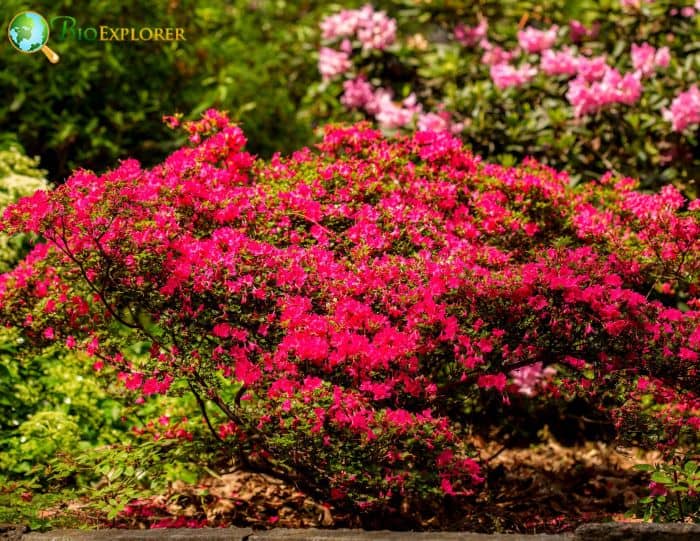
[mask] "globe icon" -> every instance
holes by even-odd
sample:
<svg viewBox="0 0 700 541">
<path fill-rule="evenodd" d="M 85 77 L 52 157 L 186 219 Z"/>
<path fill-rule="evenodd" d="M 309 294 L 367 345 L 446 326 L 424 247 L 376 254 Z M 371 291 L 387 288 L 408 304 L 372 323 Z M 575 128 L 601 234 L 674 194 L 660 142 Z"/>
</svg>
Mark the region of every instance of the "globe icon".
<svg viewBox="0 0 700 541">
<path fill-rule="evenodd" d="M 52 63 L 56 63 L 59 59 L 56 53 L 46 46 L 49 38 L 50 28 L 45 18 L 41 15 L 32 11 L 27 11 L 17 14 L 12 20 L 8 28 L 8 36 L 11 43 L 18 51 L 29 54 L 42 51 Z"/>
</svg>

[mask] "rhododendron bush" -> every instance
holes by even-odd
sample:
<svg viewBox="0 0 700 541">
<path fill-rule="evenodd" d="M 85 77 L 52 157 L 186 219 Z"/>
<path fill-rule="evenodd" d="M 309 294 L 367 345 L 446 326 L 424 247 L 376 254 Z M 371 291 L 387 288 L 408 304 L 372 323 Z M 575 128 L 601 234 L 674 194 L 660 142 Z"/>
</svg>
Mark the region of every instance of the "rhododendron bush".
<svg viewBox="0 0 700 541">
<path fill-rule="evenodd" d="M 514 169 L 484 162 L 448 133 L 425 131 L 389 140 L 367 126 L 329 127 L 319 147 L 260 162 L 244 151 L 245 137 L 224 115 L 210 110 L 201 121 L 184 124 L 192 142 L 150 170 L 129 159 L 103 176 L 80 170 L 55 191 L 39 191 L 7 209 L 2 223 L 6 233 L 38 233 L 43 239 L 18 267 L 0 278 L 0 307 L 4 322 L 21 328 L 27 340 L 40 347 L 57 342 L 93 355 L 96 370 L 111 364 L 136 401 L 148 401 L 183 381 L 197 397 L 212 431 L 246 467 L 268 471 L 340 507 L 409 509 L 419 502 L 440 506 L 441 496 L 467 497 L 481 486 L 485 473 L 467 442 L 482 400 L 557 400 L 583 397 L 622 431 L 647 430 L 646 440 L 668 449 L 696 446 L 700 417 L 697 370 L 700 351 L 700 207 L 669 186 L 657 195 L 640 194 L 631 179 L 605 175 L 599 181 L 571 189 L 568 176 L 529 160 Z M 151 357 L 145 362 L 128 355 L 128 343 L 147 341 Z"/>
<path fill-rule="evenodd" d="M 320 22 L 319 69 L 322 81 L 310 90 L 310 108 L 317 117 L 339 120 L 370 119 L 386 132 L 419 129 L 445 130 L 461 136 L 475 151 L 512 164 L 531 155 L 550 165 L 569 170 L 575 181 L 592 179 L 610 170 L 640 179 L 643 187 L 658 187 L 671 182 L 690 196 L 696 196 L 699 171 L 697 128 L 700 121 L 700 93 L 696 83 L 700 66 L 697 45 L 700 34 L 700 3 L 687 1 L 583 2 L 518 2 L 496 1 L 474 3 L 398 1 L 355 9 L 336 9 Z"/>
</svg>

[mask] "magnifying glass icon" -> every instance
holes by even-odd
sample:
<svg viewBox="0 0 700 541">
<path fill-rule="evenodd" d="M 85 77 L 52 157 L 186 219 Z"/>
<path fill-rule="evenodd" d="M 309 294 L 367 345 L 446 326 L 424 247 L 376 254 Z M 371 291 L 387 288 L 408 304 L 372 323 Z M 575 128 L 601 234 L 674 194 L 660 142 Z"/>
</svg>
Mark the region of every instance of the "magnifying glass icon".
<svg viewBox="0 0 700 541">
<path fill-rule="evenodd" d="M 60 58 L 58 54 L 46 45 L 48 41 L 50 32 L 49 24 L 43 16 L 33 11 L 26 11 L 18 14 L 11 21 L 8 28 L 8 38 L 12 45 L 19 51 L 26 54 L 31 54 L 41 51 L 53 65 L 58 63 Z"/>
</svg>

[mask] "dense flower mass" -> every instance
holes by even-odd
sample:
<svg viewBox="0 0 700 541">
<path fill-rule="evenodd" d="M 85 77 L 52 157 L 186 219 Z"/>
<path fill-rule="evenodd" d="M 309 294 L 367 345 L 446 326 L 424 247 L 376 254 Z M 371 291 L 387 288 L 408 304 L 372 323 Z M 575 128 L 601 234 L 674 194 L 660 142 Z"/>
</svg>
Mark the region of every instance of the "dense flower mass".
<svg viewBox="0 0 700 541">
<path fill-rule="evenodd" d="M 537 73 L 537 69 L 527 64 L 517 67 L 504 63 L 499 63 L 491 66 L 490 71 L 491 77 L 494 83 L 498 88 L 503 89 L 513 86 L 519 86 L 531 80 Z"/>
<path fill-rule="evenodd" d="M 594 113 L 611 104 L 619 103 L 630 105 L 639 100 L 642 92 L 642 86 L 638 74 L 628 73 L 623 75 L 614 68 L 607 68 L 600 81 L 589 83 L 584 77 L 578 77 L 570 83 L 566 96 L 573 107 L 576 116 L 582 116 Z"/>
<path fill-rule="evenodd" d="M 700 91 L 695 83 L 689 90 L 682 92 L 673 100 L 669 109 L 664 111 L 664 115 L 665 119 L 671 122 L 675 131 L 682 131 L 691 125 L 700 124 Z"/>
<path fill-rule="evenodd" d="M 354 37 L 359 40 L 363 49 L 384 49 L 395 41 L 396 33 L 396 21 L 380 11 L 375 11 L 373 7 L 369 4 L 360 9 L 354 10 L 343 10 L 336 14 L 328 17 L 321 23 L 322 37 L 327 40 L 338 38 L 350 38 Z"/>
<path fill-rule="evenodd" d="M 163 164 L 147 170 L 131 159 L 102 176 L 80 170 L 53 192 L 40 191 L 8 209 L 3 222 L 7 233 L 33 231 L 45 239 L 15 270 L 0 277 L 0 315 L 38 345 L 63 341 L 119 368 L 122 384 L 142 399 L 167 391 L 179 380 L 221 412 L 216 430 L 246 462 L 292 480 L 305 489 L 358 509 L 405 505 L 439 496 L 466 497 L 480 486 L 484 476 L 468 445 L 471 405 L 488 396 L 507 403 L 510 396 L 552 398 L 581 395 L 623 427 L 630 418 L 661 424 L 658 440 L 669 444 L 695 435 L 700 422 L 697 369 L 700 350 L 700 209 L 669 187 L 656 196 L 634 192 L 634 181 L 608 175 L 593 184 L 571 189 L 568 176 L 529 160 L 514 169 L 483 162 L 447 132 L 424 131 L 390 140 L 365 125 L 328 128 L 320 146 L 262 162 L 243 151 L 245 135 L 222 114 L 210 110 L 200 122 L 186 124 L 192 145 L 174 152 Z M 109 338 L 116 327 L 150 343 L 150 362 L 139 364 Z M 676 294 L 689 308 L 684 312 L 660 301 Z"/>
<path fill-rule="evenodd" d="M 550 49 L 557 39 L 558 26 L 554 25 L 549 29 L 545 31 L 529 27 L 524 30 L 518 32 L 518 41 L 521 47 L 528 53 L 538 53 Z"/>
</svg>

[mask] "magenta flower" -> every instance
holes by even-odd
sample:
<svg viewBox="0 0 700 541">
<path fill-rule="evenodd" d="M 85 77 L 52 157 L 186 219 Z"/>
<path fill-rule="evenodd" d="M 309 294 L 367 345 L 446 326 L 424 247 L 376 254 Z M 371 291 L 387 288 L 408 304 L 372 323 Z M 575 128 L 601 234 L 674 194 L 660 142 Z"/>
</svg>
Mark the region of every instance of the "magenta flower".
<svg viewBox="0 0 700 541">
<path fill-rule="evenodd" d="M 319 56 L 318 67 L 324 81 L 329 80 L 348 71 L 352 66 L 348 53 L 336 50 L 326 47 L 322 47 L 319 52 Z"/>
<path fill-rule="evenodd" d="M 523 49 L 529 53 L 539 53 L 544 50 L 551 48 L 556 40 L 557 34 L 559 27 L 554 25 L 547 30 L 539 30 L 532 27 L 528 27 L 524 30 L 518 31 L 517 37 L 520 45 Z"/>
<path fill-rule="evenodd" d="M 540 63 L 540 67 L 544 73 L 551 76 L 560 75 L 575 75 L 579 70 L 579 60 L 577 56 L 573 54 L 570 48 L 566 48 L 560 51 L 556 51 L 549 49 L 542 52 Z"/>
<path fill-rule="evenodd" d="M 363 108 L 374 99 L 374 90 L 371 84 L 363 77 L 357 77 L 357 78 L 345 81 L 343 84 L 344 91 L 340 99 L 342 104 L 349 108 Z"/>
<path fill-rule="evenodd" d="M 385 12 L 375 11 L 371 5 L 367 5 L 360 9 L 354 10 L 343 10 L 336 14 L 326 17 L 320 24 L 323 39 L 330 40 L 338 38 L 345 38 L 356 37 L 362 45 L 363 49 L 383 49 L 392 44 L 396 38 L 396 23 L 395 19 L 388 17 Z"/>
<path fill-rule="evenodd" d="M 663 68 L 667 67 L 670 61 L 670 52 L 668 47 L 664 47 L 657 49 L 645 42 L 641 45 L 631 44 L 631 56 L 634 69 L 644 77 L 650 76 L 655 72 L 657 68 Z"/>
<path fill-rule="evenodd" d="M 502 63 L 491 66 L 490 71 L 491 78 L 496 86 L 501 89 L 520 86 L 530 81 L 537 73 L 537 69 L 529 64 L 524 64 L 517 68 L 509 64 Z"/>
<path fill-rule="evenodd" d="M 663 115 L 664 119 L 672 123 L 673 130 L 678 132 L 685 130 L 689 126 L 700 123 L 700 91 L 695 83 L 686 91 L 681 93 L 675 97 L 671 104 L 670 108 L 663 111 Z"/>
<path fill-rule="evenodd" d="M 466 47 L 472 47 L 480 43 L 483 39 L 487 37 L 488 29 L 488 22 L 486 18 L 480 18 L 478 25 L 474 27 L 465 26 L 461 23 L 456 26 L 454 30 L 454 37 L 459 43 Z"/>
<path fill-rule="evenodd" d="M 638 75 L 630 73 L 622 75 L 614 68 L 608 68 L 601 81 L 590 83 L 580 76 L 570 82 L 566 96 L 574 110 L 576 116 L 583 116 L 597 112 L 610 105 L 618 103 L 631 105 L 641 98 L 642 86 Z"/>
</svg>

